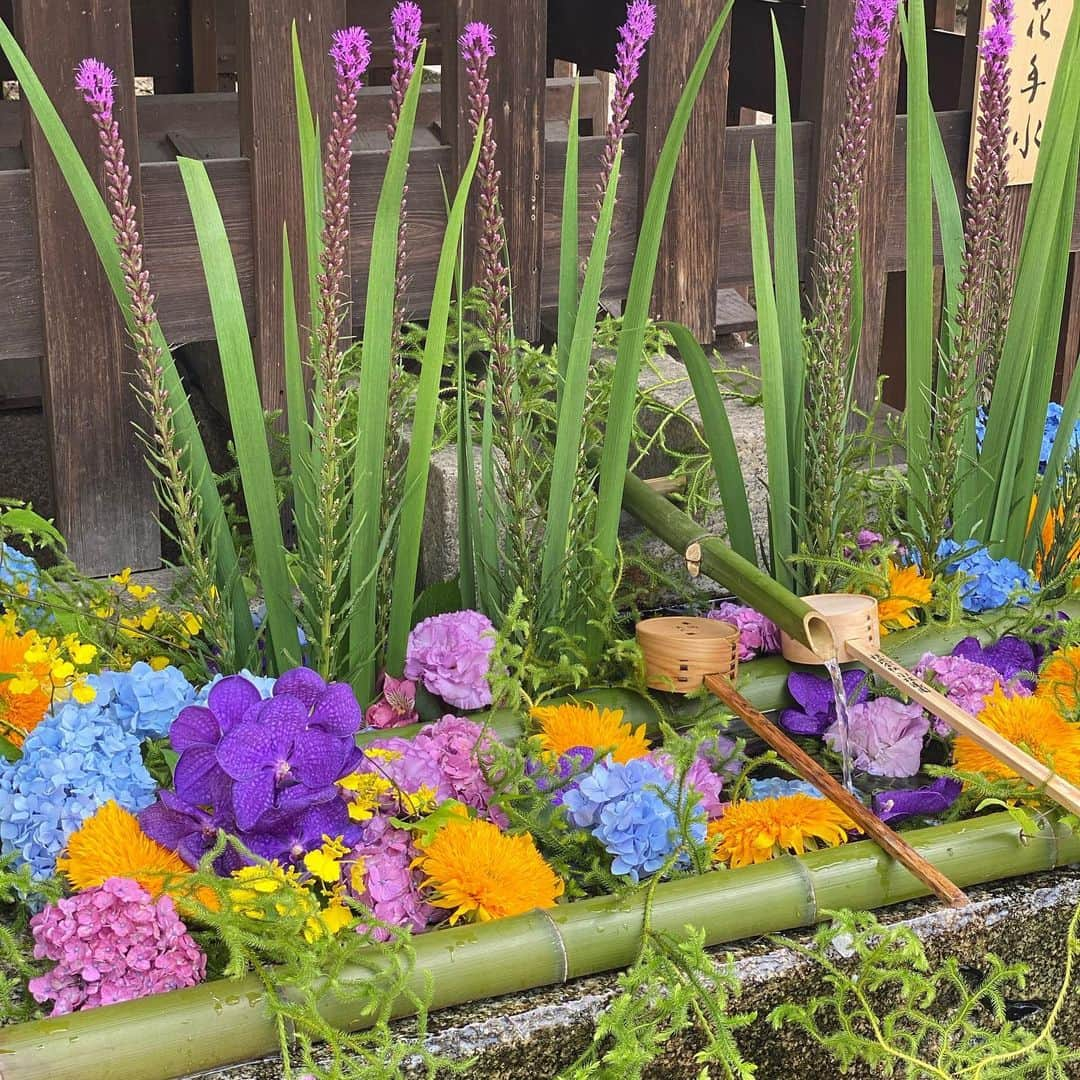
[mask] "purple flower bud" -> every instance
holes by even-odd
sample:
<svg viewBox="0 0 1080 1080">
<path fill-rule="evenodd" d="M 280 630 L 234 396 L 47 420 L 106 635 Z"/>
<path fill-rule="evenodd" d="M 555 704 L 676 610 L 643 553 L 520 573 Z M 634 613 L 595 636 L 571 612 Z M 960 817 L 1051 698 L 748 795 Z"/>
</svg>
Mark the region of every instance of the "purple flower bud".
<svg viewBox="0 0 1080 1080">
<path fill-rule="evenodd" d="M 86 103 L 107 113 L 111 113 L 114 102 L 114 91 L 117 84 L 114 72 L 105 63 L 93 58 L 86 58 L 81 61 L 76 72 L 75 81 L 75 88 L 82 92 Z"/>
<path fill-rule="evenodd" d="M 362 27 L 352 26 L 336 31 L 333 36 L 333 43 L 330 53 L 339 79 L 350 84 L 355 89 L 369 66 L 371 58 L 371 43 L 369 35 Z"/>
</svg>

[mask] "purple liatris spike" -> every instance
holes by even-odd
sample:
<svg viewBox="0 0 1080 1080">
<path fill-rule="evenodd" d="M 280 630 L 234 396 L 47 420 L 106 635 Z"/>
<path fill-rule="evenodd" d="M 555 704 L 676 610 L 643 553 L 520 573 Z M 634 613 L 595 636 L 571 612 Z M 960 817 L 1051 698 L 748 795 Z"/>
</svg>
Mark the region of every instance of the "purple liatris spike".
<svg viewBox="0 0 1080 1080">
<path fill-rule="evenodd" d="M 495 54 L 495 35 L 490 25 L 482 22 L 470 22 L 465 27 L 459 39 L 459 44 L 462 55 L 468 65 L 471 59 L 484 66 Z"/>
<path fill-rule="evenodd" d="M 391 121 L 388 134 L 392 142 L 396 130 L 401 108 L 406 91 L 413 74 L 422 21 L 422 12 L 417 4 L 404 0 L 395 6 L 391 14 L 393 57 L 391 81 Z"/>
<path fill-rule="evenodd" d="M 858 0 L 855 10 L 852 33 L 855 56 L 864 61 L 872 74 L 876 76 L 879 70 L 881 61 L 888 46 L 897 8 L 897 0 Z"/>
<path fill-rule="evenodd" d="M 114 103 L 114 92 L 116 85 L 116 79 L 112 70 L 105 63 L 93 58 L 86 58 L 81 61 L 76 72 L 75 81 L 76 89 L 82 93 L 87 104 L 93 108 L 110 114 Z"/>
<path fill-rule="evenodd" d="M 616 155 L 628 125 L 628 113 L 634 98 L 632 87 L 638 76 L 647 45 L 655 30 L 656 20 L 656 8 L 650 0 L 631 0 L 627 8 L 627 18 L 619 30 L 619 39 L 616 49 L 616 67 L 610 120 L 608 125 L 606 142 L 601 162 L 601 175 L 597 187 L 598 197 L 594 221 L 598 218 Z"/>
<path fill-rule="evenodd" d="M 357 88 L 370 63 L 371 57 L 371 43 L 368 33 L 360 26 L 351 26 L 334 32 L 331 54 L 339 80 Z"/>
</svg>

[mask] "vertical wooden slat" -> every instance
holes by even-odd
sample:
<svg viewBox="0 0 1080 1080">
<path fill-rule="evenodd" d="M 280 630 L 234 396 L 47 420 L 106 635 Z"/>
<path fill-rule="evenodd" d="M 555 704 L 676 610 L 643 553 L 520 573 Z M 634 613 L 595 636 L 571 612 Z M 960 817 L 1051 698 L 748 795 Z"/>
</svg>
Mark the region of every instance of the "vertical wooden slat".
<svg viewBox="0 0 1080 1080">
<path fill-rule="evenodd" d="M 218 91 L 217 7 L 217 0 L 191 0 L 190 15 L 192 50 L 193 88 L 195 93 L 212 93 Z"/>
<path fill-rule="evenodd" d="M 860 231 L 865 291 L 864 324 L 854 386 L 856 401 L 865 407 L 872 399 L 875 391 L 886 291 L 886 234 L 888 211 L 888 184 L 893 158 L 896 95 L 900 66 L 899 31 L 895 28 L 874 89 L 865 178 L 861 202 Z M 801 94 L 801 118 L 814 122 L 814 147 L 811 159 L 812 237 L 819 237 L 824 205 L 839 130 L 845 116 L 846 78 L 850 60 L 852 19 L 855 5 L 848 0 L 821 0 L 807 6 Z M 808 277 L 813 282 L 815 239 L 810 246 Z"/>
<path fill-rule="evenodd" d="M 313 107 L 319 111 L 323 135 L 328 130 L 334 78 L 332 63 L 328 56 L 333 31 L 345 25 L 345 0 L 308 0 L 300 10 L 292 0 L 238 0 L 240 125 L 242 155 L 250 159 L 256 309 L 255 316 L 255 358 L 264 408 L 285 410 L 281 225 L 287 221 L 295 276 L 295 295 L 301 299 L 301 327 L 306 326 L 307 285 L 302 188 L 297 141 L 292 66 L 291 26 L 295 16 Z"/>
<path fill-rule="evenodd" d="M 1068 284 L 1065 300 L 1064 319 L 1059 347 L 1058 361 L 1053 393 L 1054 399 L 1059 402 L 1063 400 L 1076 373 L 1077 361 L 1080 354 L 1080 253 L 1074 253 L 1070 256 Z"/>
<path fill-rule="evenodd" d="M 539 334 L 543 233 L 546 47 L 547 35 L 547 0 L 521 0 L 512 4 L 502 0 L 442 0 L 442 127 L 444 139 L 455 148 L 454 161 L 460 172 L 472 146 L 467 117 L 467 87 L 455 42 L 466 24 L 474 20 L 490 23 L 496 35 L 497 55 L 489 67 L 491 82 L 489 91 L 501 180 L 501 191 L 512 280 L 515 333 L 534 340 Z M 475 247 L 475 217 L 470 222 L 471 244 Z"/>
<path fill-rule="evenodd" d="M 160 565 L 160 533 L 155 519 L 152 483 L 131 424 L 142 417 L 130 386 L 134 366 L 121 315 L 75 205 L 41 131 L 26 106 L 24 144 L 31 170 L 37 241 L 41 267 L 45 354 L 42 367 L 58 523 L 69 542 L 71 555 L 85 573 L 103 574 L 127 565 L 144 569 Z M 128 0 L 19 0 L 15 7 L 16 31 L 30 60 L 92 171 L 101 178 L 96 132 L 87 109 L 73 89 L 73 73 L 81 58 L 92 55 L 112 66 L 117 73 L 116 112 L 127 146 L 136 203 L 139 195 L 138 139 L 135 120 L 131 22 Z"/>
<path fill-rule="evenodd" d="M 730 20 L 714 55 L 691 118 L 673 184 L 658 263 L 652 305 L 655 317 L 683 322 L 700 342 L 711 342 L 715 336 L 719 268 L 721 259 L 719 195 L 723 185 L 724 142 L 726 129 L 730 32 Z M 690 6 L 679 0 L 658 0 L 656 33 L 650 44 L 632 111 L 631 127 L 642 135 L 642 207 L 675 109 L 706 35 L 725 6 L 723 0 L 703 0 Z"/>
</svg>

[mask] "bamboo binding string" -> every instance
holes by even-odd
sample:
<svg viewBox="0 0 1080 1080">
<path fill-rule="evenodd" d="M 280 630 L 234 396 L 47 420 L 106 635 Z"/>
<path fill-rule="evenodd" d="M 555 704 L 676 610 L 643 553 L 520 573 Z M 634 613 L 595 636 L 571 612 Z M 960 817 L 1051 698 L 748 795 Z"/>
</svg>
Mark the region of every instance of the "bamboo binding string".
<svg viewBox="0 0 1080 1080">
<path fill-rule="evenodd" d="M 842 603 L 839 595 L 826 594 L 803 598 L 830 623 L 834 636 L 836 657 L 839 662 L 859 662 L 957 731 L 966 735 L 1023 778 L 1071 813 L 1080 814 L 1080 789 L 966 711 L 959 708 L 939 692 L 882 652 L 877 624 L 877 602 L 870 596 L 846 596 L 847 603 Z M 802 663 L 822 664 L 822 659 L 793 639 L 782 633 L 783 654 L 786 658 Z M 874 630 L 868 634 L 864 619 L 868 610 L 873 612 Z"/>
<path fill-rule="evenodd" d="M 639 621 L 635 632 L 645 660 L 648 686 L 686 694 L 702 685 L 726 704 L 803 777 L 843 811 L 888 854 L 903 864 L 914 876 L 951 907 L 967 905 L 967 895 L 859 801 L 736 690 L 733 681 L 737 670 L 738 630 L 729 624 L 704 618 L 665 617 Z"/>
</svg>

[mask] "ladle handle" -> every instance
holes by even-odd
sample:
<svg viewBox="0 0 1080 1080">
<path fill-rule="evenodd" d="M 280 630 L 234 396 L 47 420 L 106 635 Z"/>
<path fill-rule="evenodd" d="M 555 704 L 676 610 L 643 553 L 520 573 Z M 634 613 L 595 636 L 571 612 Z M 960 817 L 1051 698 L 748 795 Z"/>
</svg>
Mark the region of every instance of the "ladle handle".
<svg viewBox="0 0 1080 1080">
<path fill-rule="evenodd" d="M 869 809 L 738 692 L 729 680 L 720 675 L 706 675 L 703 681 L 706 688 L 736 712 L 755 732 L 825 796 L 855 821 L 863 832 L 874 839 L 884 851 L 900 862 L 919 880 L 941 899 L 953 907 L 961 907 L 970 903 L 966 894 Z"/>
<path fill-rule="evenodd" d="M 861 642 L 848 640 L 844 644 L 847 653 L 948 724 L 953 729 L 967 736 L 1057 803 L 1074 814 L 1080 814 L 1080 789 L 969 713 L 949 701 L 946 697 L 885 654 L 869 649 Z"/>
</svg>

